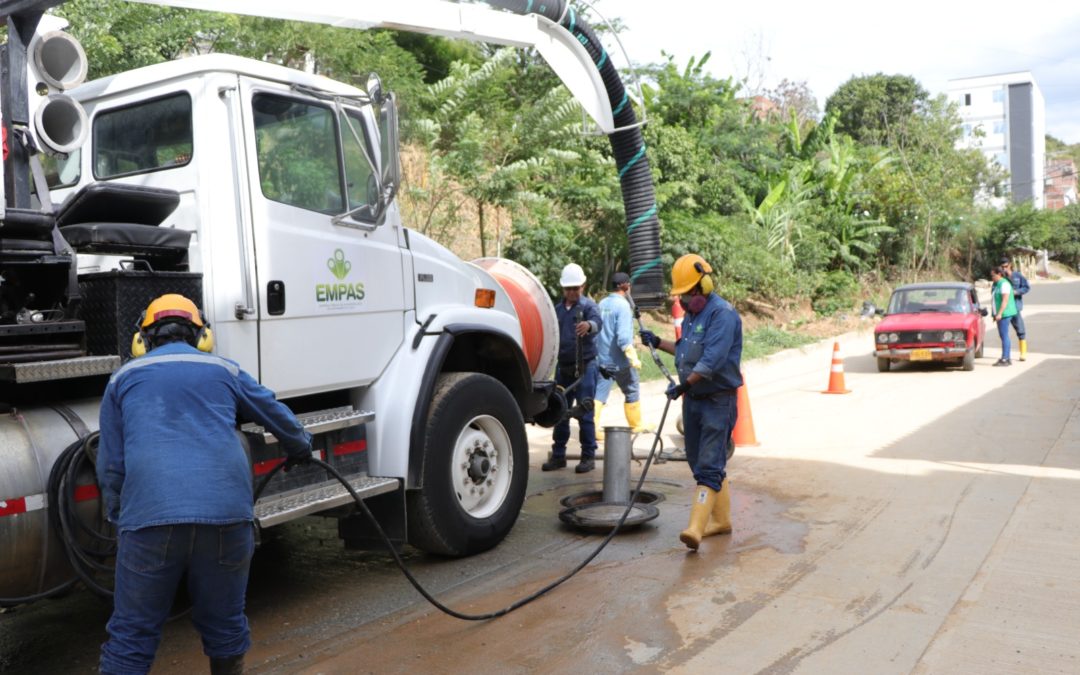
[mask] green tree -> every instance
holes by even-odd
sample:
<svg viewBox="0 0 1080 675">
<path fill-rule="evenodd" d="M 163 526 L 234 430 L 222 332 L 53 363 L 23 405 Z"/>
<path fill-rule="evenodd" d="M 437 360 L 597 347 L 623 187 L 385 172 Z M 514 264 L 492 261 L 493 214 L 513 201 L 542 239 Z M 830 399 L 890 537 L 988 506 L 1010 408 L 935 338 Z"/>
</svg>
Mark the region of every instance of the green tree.
<svg viewBox="0 0 1080 675">
<path fill-rule="evenodd" d="M 852 77 L 827 99 L 825 109 L 826 115 L 835 115 L 837 119 L 837 131 L 847 134 L 861 143 L 886 145 L 895 128 L 902 126 L 908 118 L 918 114 L 929 99 L 928 93 L 913 77 L 904 75 L 886 75 L 880 72 L 874 75 Z"/>
</svg>

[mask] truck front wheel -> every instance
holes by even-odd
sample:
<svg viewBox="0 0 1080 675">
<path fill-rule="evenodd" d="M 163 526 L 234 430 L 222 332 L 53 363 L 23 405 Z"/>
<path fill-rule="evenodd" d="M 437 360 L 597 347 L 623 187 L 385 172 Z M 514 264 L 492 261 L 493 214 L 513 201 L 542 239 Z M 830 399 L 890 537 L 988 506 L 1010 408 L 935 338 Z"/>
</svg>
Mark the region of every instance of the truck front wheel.
<svg viewBox="0 0 1080 675">
<path fill-rule="evenodd" d="M 528 468 L 528 447 L 523 418 L 514 398 L 503 384 L 489 376 L 476 373 L 450 373 L 440 376 L 432 399 L 425 430 L 421 489 L 408 493 L 408 537 L 411 544 L 425 551 L 450 556 L 470 555 L 492 548 L 506 536 L 516 521 L 526 493 Z"/>
</svg>

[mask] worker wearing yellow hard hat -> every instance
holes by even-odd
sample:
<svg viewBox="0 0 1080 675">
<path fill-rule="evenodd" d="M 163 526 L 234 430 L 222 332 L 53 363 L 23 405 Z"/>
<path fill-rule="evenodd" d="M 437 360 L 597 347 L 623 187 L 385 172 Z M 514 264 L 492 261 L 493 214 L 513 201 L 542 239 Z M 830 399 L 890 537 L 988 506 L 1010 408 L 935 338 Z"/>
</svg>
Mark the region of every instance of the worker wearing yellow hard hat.
<svg viewBox="0 0 1080 675">
<path fill-rule="evenodd" d="M 680 535 L 681 541 L 691 549 L 697 550 L 703 537 L 731 532 L 729 485 L 726 472 L 727 450 L 737 417 L 737 390 L 743 384 L 740 369 L 742 345 L 742 321 L 734 307 L 716 293 L 712 267 L 698 254 L 688 254 L 679 258 L 671 269 L 672 294 L 677 296 L 686 313 L 683 320 L 682 337 L 676 342 L 661 339 L 654 333 L 643 329 L 640 334 L 643 343 L 674 355 L 679 381 L 668 388 L 667 395 L 672 401 L 681 397 L 686 456 L 696 482 L 692 503 L 689 526 Z"/>
</svg>

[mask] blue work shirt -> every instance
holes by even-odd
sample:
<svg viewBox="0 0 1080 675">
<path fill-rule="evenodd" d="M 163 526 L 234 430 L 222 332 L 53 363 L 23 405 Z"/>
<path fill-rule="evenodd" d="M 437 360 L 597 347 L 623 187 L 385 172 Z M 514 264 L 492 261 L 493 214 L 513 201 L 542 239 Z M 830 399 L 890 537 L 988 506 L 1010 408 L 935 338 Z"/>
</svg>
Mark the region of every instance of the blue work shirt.
<svg viewBox="0 0 1080 675">
<path fill-rule="evenodd" d="M 100 436 L 96 468 L 107 517 L 121 531 L 181 523 L 220 525 L 253 520 L 252 469 L 237 433 L 238 418 L 257 422 L 274 434 L 288 455 L 304 455 L 310 450 L 311 438 L 292 412 L 233 361 L 199 351 L 184 342 L 164 344 L 122 366 L 110 379 L 100 409 Z"/>
<path fill-rule="evenodd" d="M 598 304 L 602 325 L 597 340 L 598 363 L 600 367 L 612 370 L 622 370 L 629 367 L 629 360 L 624 352 L 626 348 L 633 345 L 633 316 L 631 306 L 625 297 L 617 293 L 611 293 Z"/>
<path fill-rule="evenodd" d="M 577 339 L 575 325 L 581 320 L 588 321 L 591 325 L 590 332 L 581 338 L 583 360 L 587 362 L 596 357 L 597 352 L 595 343 L 596 335 L 599 331 L 602 323 L 597 304 L 592 300 L 583 295 L 579 300 L 568 308 L 564 300 L 556 303 L 556 312 L 558 320 L 560 337 L 558 359 L 559 365 L 572 365 L 576 363 L 577 357 Z M 577 318 L 580 311 L 582 319 Z"/>
<path fill-rule="evenodd" d="M 685 382 L 692 371 L 699 373 L 704 379 L 695 384 L 689 391 L 690 396 L 700 396 L 721 392 L 735 392 L 743 383 L 740 369 L 742 342 L 742 325 L 740 317 L 732 305 L 715 294 L 711 293 L 704 309 L 696 314 L 687 312 L 684 318 L 681 338 L 676 344 L 675 359 L 680 381 Z"/>
<path fill-rule="evenodd" d="M 1011 273 L 1010 279 L 1013 289 L 1016 309 L 1019 313 L 1023 308 L 1023 296 L 1030 291 L 1030 286 L 1028 281 L 1017 269 Z"/>
</svg>

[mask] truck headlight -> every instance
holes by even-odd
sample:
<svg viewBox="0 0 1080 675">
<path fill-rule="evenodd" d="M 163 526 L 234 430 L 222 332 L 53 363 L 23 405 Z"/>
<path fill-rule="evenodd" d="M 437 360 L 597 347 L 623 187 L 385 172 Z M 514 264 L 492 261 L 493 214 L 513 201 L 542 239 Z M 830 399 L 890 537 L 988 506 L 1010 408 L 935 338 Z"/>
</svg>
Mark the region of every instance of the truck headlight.
<svg viewBox="0 0 1080 675">
<path fill-rule="evenodd" d="M 877 336 L 877 342 L 881 343 L 885 343 L 888 342 L 888 334 L 884 333 L 879 333 Z"/>
<path fill-rule="evenodd" d="M 888 337 L 889 342 L 891 343 L 895 343 L 899 341 L 899 335 L 896 333 L 890 333 Z"/>
<path fill-rule="evenodd" d="M 942 342 L 949 342 L 953 340 L 954 336 L 953 332 L 949 331 L 944 331 L 942 335 Z"/>
</svg>

